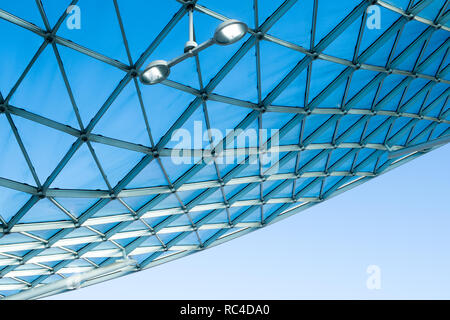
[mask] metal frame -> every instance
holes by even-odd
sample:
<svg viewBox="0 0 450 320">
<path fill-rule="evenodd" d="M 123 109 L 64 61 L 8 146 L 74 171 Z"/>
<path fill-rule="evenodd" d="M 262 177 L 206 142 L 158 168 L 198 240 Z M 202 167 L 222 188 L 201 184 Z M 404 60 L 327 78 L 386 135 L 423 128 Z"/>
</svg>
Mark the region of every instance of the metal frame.
<svg viewBox="0 0 450 320">
<path fill-rule="evenodd" d="M 448 100 L 448 88 L 432 101 L 426 101 L 434 86 L 439 83 L 450 84 L 446 77 L 450 66 L 444 66 L 450 43 L 448 39 L 426 58 L 422 57 L 430 37 L 438 29 L 450 31 L 446 24 L 450 17 L 446 2 L 433 22 L 417 15 L 433 1 L 423 0 L 404 10 L 382 1 L 376 2 L 400 17 L 361 54 L 360 46 L 364 31 L 367 8 L 373 1 L 362 1 L 320 41 L 316 42 L 317 4 L 314 0 L 310 47 L 306 48 L 269 34 L 270 28 L 295 5 L 296 0 L 286 0 L 261 24 L 258 15 L 258 0 L 254 0 L 254 28 L 247 30 L 250 36 L 212 79 L 204 86 L 199 55 L 194 55 L 199 85 L 198 89 L 167 79 L 160 84 L 191 94 L 193 98 L 182 114 L 158 142 L 154 142 L 136 73 L 160 43 L 192 8 L 199 14 L 206 14 L 220 21 L 231 19 L 195 2 L 178 0 L 180 8 L 136 62 L 132 59 L 117 0 L 113 0 L 128 61 L 122 63 L 56 35 L 67 13 L 51 28 L 40 0 L 35 0 L 44 24 L 44 30 L 0 8 L 0 17 L 43 38 L 42 44 L 5 98 L 0 94 L 0 112 L 4 113 L 36 184 L 32 186 L 0 177 L 0 186 L 30 194 L 30 198 L 9 221 L 1 221 L 0 238 L 19 232 L 29 238 L 29 242 L 0 245 L 0 277 L 12 280 L 6 284 L 0 283 L 0 292 L 27 290 L 20 297 L 37 297 L 57 293 L 67 289 L 46 283 L 48 276 L 102 270 L 124 256 L 147 255 L 136 267 L 104 278 L 108 279 L 144 269 L 214 246 L 268 225 L 343 192 L 439 146 L 438 141 L 448 142 L 450 131 Z M 202 108 L 209 129 L 208 100 L 234 105 L 250 111 L 234 129 L 245 129 L 255 121 L 262 129 L 264 112 L 292 114 L 292 118 L 279 129 L 280 140 L 295 128 L 300 128 L 299 143 L 272 147 L 271 138 L 263 144 L 260 136 L 256 148 L 229 148 L 230 138 L 214 145 L 210 136 L 210 151 L 174 182 L 167 172 L 160 158 L 171 156 L 173 150 L 166 147 L 173 132 L 182 126 L 198 108 Z M 28 111 L 26 106 L 12 106 L 10 100 L 41 53 L 48 45 L 52 47 L 80 128 L 74 128 Z M 126 74 L 89 123 L 83 124 L 57 45 L 62 45 L 121 70 Z M 11 115 L 27 119 L 74 137 L 74 143 L 46 181 L 40 181 Z M 93 129 L 125 87 L 131 82 L 137 92 L 150 144 L 145 146 L 92 133 Z M 52 183 L 84 142 L 108 188 L 104 190 L 74 190 L 49 188 Z M 266 96 L 262 96 L 261 54 L 260 45 L 261 41 L 268 41 L 305 55 Z M 253 47 L 256 55 L 256 79 L 257 101 L 250 102 L 217 94 L 213 90 Z M 116 185 L 112 187 L 91 142 L 98 143 L 141 153 L 143 159 Z M 311 69 L 317 59 L 345 66 L 344 70 L 315 97 L 310 97 Z M 359 18 L 361 23 L 352 61 L 338 58 L 322 52 Z M 67 221 L 28 223 L 19 222 L 38 201 L 46 197 L 68 217 Z M 152 161 L 156 161 L 168 183 L 164 186 L 127 189 L 127 185 Z M 303 72 L 307 73 L 304 106 L 288 106 L 274 105 L 277 98 Z M 427 26 L 425 30 L 394 58 L 395 48 L 405 25 L 413 20 Z M 288 173 L 274 173 L 270 170 L 264 171 L 259 160 L 264 149 L 282 155 L 277 165 L 282 167 L 295 158 L 295 167 Z M 93 198 L 98 200 L 77 218 L 57 201 L 57 197 Z M 377 75 L 350 99 L 347 94 L 354 73 L 359 70 L 375 71 Z M 386 67 L 367 64 L 367 60 L 393 36 L 395 40 Z M 247 157 L 224 175 L 220 170 L 216 158 L 231 153 Z M 191 183 L 187 182 L 206 166 L 204 160 L 211 160 L 218 179 Z M 340 108 L 323 108 L 321 103 L 343 84 L 345 88 Z M 405 79 L 380 100 L 379 93 L 385 79 L 392 74 L 402 75 Z M 123 204 L 123 213 L 106 217 L 92 217 L 114 199 Z M 312 115 L 328 115 L 327 119 L 306 137 L 303 129 Z M 127 197 L 157 195 L 136 211 L 127 204 Z M 429 81 L 406 102 L 404 97 L 411 83 L 418 78 Z M 412 52 L 420 52 L 413 70 L 408 71 L 397 68 Z M 248 167 L 249 159 L 256 159 L 259 164 L 259 176 L 238 176 Z M 354 107 L 368 93 L 377 90 L 371 106 L 364 109 Z M 179 203 L 178 207 L 159 209 L 154 207 L 173 194 Z M 340 121 L 351 115 L 361 116 L 348 128 L 338 135 Z M 366 132 L 370 121 L 376 115 L 386 116 L 386 120 L 370 132 Z M 316 139 L 330 127 L 333 131 L 332 143 L 317 143 Z M 179 191 L 203 190 L 187 203 L 182 202 Z M 81 237 L 70 237 L 71 232 L 81 227 L 88 228 L 96 235 Z M 55 234 L 46 240 L 29 233 L 37 230 L 56 230 Z M 394 112 L 381 109 L 399 95 L 401 99 Z M 427 94 L 418 113 L 405 112 L 410 106 L 420 103 L 418 97 Z M 137 219 L 147 227 L 136 231 L 123 231 Z M 205 202 L 215 191 L 220 191 L 224 202 Z M 438 123 L 449 125 L 437 138 L 431 136 Z M 423 73 L 426 67 L 439 62 L 438 70 L 434 76 Z M 188 218 L 190 224 L 177 226 L 170 225 L 183 214 Z M 414 127 L 422 120 L 430 124 L 413 137 Z M 71 262 L 80 258 L 89 263 L 90 267 L 72 267 Z M 241 189 L 231 196 L 226 193 L 225 186 L 242 185 Z M 406 124 L 393 133 L 394 122 L 400 119 L 409 119 Z M 95 226 L 116 223 L 111 229 L 101 233 Z M 256 188 L 260 197 L 248 200 L 244 196 Z M 227 222 L 214 223 L 212 219 L 225 212 Z M 153 237 L 159 241 L 159 246 L 147 246 L 144 241 Z M 358 142 L 348 141 L 349 137 L 363 128 Z M 324 171 L 313 171 L 314 165 L 325 159 Z M 259 219 L 251 222 L 244 220 L 259 209 Z M 181 241 L 191 234 L 195 235 L 196 243 L 188 244 Z M 60 248 L 66 253 L 46 254 L 48 248 Z M 426 137 L 425 149 L 416 149 L 417 141 Z M 201 235 L 202 230 L 217 230 L 205 240 Z M 165 217 L 154 225 L 147 223 L 146 218 Z M 342 157 L 334 159 L 335 150 L 349 150 Z M 278 195 L 287 187 L 292 188 L 290 197 Z M 371 143 L 370 139 L 376 136 L 384 137 L 383 143 Z M 318 152 L 302 165 L 306 152 Z M 96 248 L 103 243 L 114 244 L 114 249 Z M 191 213 L 209 212 L 196 221 Z M 349 170 L 339 169 L 347 161 L 353 162 Z M 99 266 L 89 258 L 106 258 Z M 320 189 L 316 197 L 306 195 L 315 188 Z M 439 116 L 432 115 L 432 111 L 442 105 Z M 123 247 L 118 239 L 133 239 Z M 279 181 L 274 187 L 267 188 L 265 183 Z M 167 242 L 161 239 L 164 234 L 173 235 Z M 78 250 L 69 249 L 70 245 L 84 245 Z M 333 185 L 328 183 L 330 177 L 339 177 Z M 44 263 L 59 260 L 52 268 Z M 178 150 L 195 154 L 202 150 Z M 22 265 L 33 265 L 31 269 L 21 270 Z M 31 283 L 21 278 L 35 276 Z M 277 206 L 270 210 L 266 209 L 265 204 Z M 234 216 L 230 210 L 241 208 Z M 17 251 L 27 251 L 23 256 L 17 255 Z M 372 170 L 362 169 L 370 163 Z M 190 38 L 195 41 L 194 29 Z M 407 135 L 407 142 L 399 142 Z M 87 280 L 86 285 L 97 282 Z"/>
</svg>

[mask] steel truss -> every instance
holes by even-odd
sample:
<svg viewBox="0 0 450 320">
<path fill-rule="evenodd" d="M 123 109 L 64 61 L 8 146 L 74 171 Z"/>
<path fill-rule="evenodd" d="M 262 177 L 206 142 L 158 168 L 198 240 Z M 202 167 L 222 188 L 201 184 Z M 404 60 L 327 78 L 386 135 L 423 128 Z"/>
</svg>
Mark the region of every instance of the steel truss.
<svg viewBox="0 0 450 320">
<path fill-rule="evenodd" d="M 258 1 L 254 0 L 254 28 L 250 28 L 248 38 L 207 85 L 203 84 L 200 57 L 195 57 L 199 89 L 171 80 L 164 80 L 163 85 L 191 94 L 192 98 L 183 113 L 157 143 L 153 139 L 136 73 L 164 39 L 186 14 L 190 3 L 179 0 L 180 8 L 136 62 L 132 59 L 117 0 L 113 0 L 128 61 L 123 63 L 63 38 L 57 33 L 66 16 L 65 12 L 52 28 L 40 0 L 35 0 L 44 24 L 45 30 L 0 8 L 0 17 L 41 37 L 43 42 L 7 96 L 0 95 L 0 111 L 6 117 L 35 182 L 34 186 L 0 177 L 0 186 L 29 194 L 30 198 L 9 221 L 1 221 L 0 238 L 19 233 L 29 238 L 28 242 L 0 244 L 0 276 L 10 282 L 0 283 L 0 292 L 28 292 L 26 298 L 36 298 L 70 289 L 46 283 L 49 277 L 96 270 L 104 276 L 101 281 L 144 269 L 203 250 L 273 223 L 337 195 L 438 147 L 434 140 L 448 141 L 450 126 L 448 102 L 449 87 L 431 101 L 427 99 L 434 86 L 439 83 L 450 84 L 446 77 L 450 68 L 445 64 L 450 44 L 449 38 L 427 57 L 423 56 L 428 41 L 436 30 L 450 31 L 446 24 L 450 17 L 447 0 L 433 21 L 417 16 L 433 1 L 422 0 L 404 10 L 383 1 L 375 3 L 399 15 L 398 19 L 360 55 L 360 46 L 365 26 L 366 10 L 374 1 L 362 1 L 323 38 L 316 45 L 317 1 L 314 1 L 310 47 L 306 48 L 269 34 L 271 27 L 289 11 L 297 1 L 286 0 L 261 24 L 258 15 Z M 237 138 L 223 140 L 207 150 L 175 150 L 166 147 L 174 131 L 181 128 L 198 108 L 202 107 L 209 130 L 208 100 L 237 106 L 250 111 L 234 129 L 246 129 L 256 120 L 262 129 L 262 114 L 267 113 L 283 113 L 292 115 L 291 119 L 279 128 L 278 139 L 282 139 L 295 128 L 301 127 L 298 144 L 272 146 L 272 138 L 253 148 L 235 148 L 228 145 Z M 13 106 L 9 102 L 46 46 L 52 47 L 80 128 L 75 128 L 28 111 L 26 106 Z M 83 124 L 57 45 L 72 49 L 124 72 L 123 78 L 88 124 Z M 11 115 L 26 119 L 73 137 L 75 141 L 46 181 L 40 181 Z M 91 132 L 127 84 L 134 86 L 137 92 L 150 143 L 143 145 L 96 134 Z M 87 146 L 107 186 L 108 190 L 58 189 L 49 187 L 83 144 Z M 264 98 L 261 91 L 261 59 L 260 44 L 264 40 L 305 55 Z M 243 57 L 254 47 L 256 59 L 258 101 L 247 101 L 218 94 L 214 90 Z M 141 153 L 143 158 L 116 186 L 111 185 L 91 142 Z M 318 94 L 310 100 L 311 65 L 317 59 L 343 65 L 345 69 Z M 358 18 L 361 23 L 352 61 L 323 53 Z M 36 223 L 19 222 L 34 205 L 44 198 L 48 199 L 68 217 L 68 221 L 44 221 Z M 202 154 L 201 159 L 175 181 L 167 174 L 161 159 L 177 153 Z M 275 104 L 276 100 L 303 71 L 308 72 L 304 106 L 284 106 Z M 153 160 L 158 164 L 168 183 L 162 186 L 141 188 L 126 187 Z M 422 23 L 427 27 L 398 56 L 392 57 L 404 26 L 411 21 Z M 57 197 L 98 199 L 91 207 L 77 217 L 57 201 Z M 295 166 L 287 173 L 278 173 L 271 169 L 263 171 L 260 159 L 263 150 L 279 153 L 280 159 L 274 166 L 283 167 L 295 158 Z M 354 73 L 359 70 L 375 71 L 377 75 L 349 99 L 347 93 Z M 387 64 L 384 68 L 366 62 L 391 38 L 395 39 Z M 223 175 L 218 166 L 218 158 L 229 154 L 244 155 L 245 159 Z M 115 273 L 105 272 L 123 258 L 146 255 L 138 264 Z M 382 99 L 378 96 L 385 79 L 394 74 L 404 76 L 403 80 Z M 93 216 L 113 200 L 123 204 L 123 213 L 110 216 L 97 217 Z M 341 106 L 325 108 L 321 105 L 343 83 L 345 88 Z M 307 136 L 303 134 L 305 123 L 313 115 L 327 115 L 328 119 Z M 206 167 L 208 162 L 215 168 L 217 179 L 195 182 L 188 181 Z M 136 211 L 126 203 L 129 197 L 156 195 Z M 195 2 L 195 11 L 225 22 L 229 18 Z M 405 102 L 404 96 L 414 79 L 424 79 L 428 82 Z M 398 67 L 412 52 L 420 52 L 413 70 L 403 70 Z M 351 115 L 360 116 L 345 132 L 337 134 L 341 120 Z M 255 158 L 259 165 L 259 175 L 239 176 Z M 354 108 L 374 88 L 377 94 L 368 108 Z M 173 194 L 180 205 L 157 210 L 157 205 Z M 315 139 L 330 128 L 335 131 L 331 143 L 317 143 Z M 199 194 L 187 203 L 182 202 L 179 192 L 201 190 Z M 377 115 L 387 118 L 371 132 L 367 132 L 369 121 Z M 81 227 L 90 229 L 96 235 L 72 237 L 70 233 Z M 395 112 L 382 109 L 397 96 L 401 97 Z M 35 236 L 32 231 L 55 230 L 55 234 L 46 239 Z M 145 229 L 130 231 L 125 230 L 137 219 L 145 225 Z M 412 132 L 419 121 L 425 121 L 429 124 L 413 137 Z M 426 150 L 412 148 L 425 137 L 430 145 Z M 364 127 L 359 142 L 350 142 L 347 138 Z M 174 226 L 170 224 L 183 215 L 188 218 L 189 224 Z M 438 137 L 431 137 L 438 124 L 449 125 Z M 220 191 L 224 201 L 206 201 L 215 191 Z M 243 187 L 231 196 L 225 192 L 225 187 L 239 185 Z M 395 121 L 408 120 L 396 133 L 391 132 Z M 313 166 L 326 159 L 325 171 L 312 171 Z M 428 66 L 439 64 L 435 76 L 424 73 Z M 304 152 L 317 152 L 313 157 L 300 166 Z M 257 209 L 261 212 L 259 221 L 245 221 Z M 228 222 L 217 223 L 212 220 L 225 211 Z M 259 190 L 259 199 L 244 199 L 253 189 Z M 181 243 L 188 235 L 196 235 L 197 243 Z M 89 262 L 89 266 L 71 266 L 72 262 L 79 259 Z M 113 227 L 102 233 L 94 227 L 114 223 Z M 204 230 L 217 230 L 205 240 L 199 233 Z M 408 112 L 409 106 L 422 103 L 418 113 Z M 331 162 L 334 150 L 345 151 L 341 157 Z M 373 136 L 384 136 L 382 144 L 369 142 Z M 351 170 L 341 170 L 339 166 L 352 160 Z M 278 195 L 286 188 L 292 188 L 291 197 Z M 159 245 L 144 245 L 149 238 L 157 238 Z M 265 182 L 280 182 L 274 187 L 266 191 Z M 191 215 L 197 212 L 208 212 L 196 221 Z M 153 226 L 144 219 L 162 217 Z M 104 243 L 114 244 L 114 249 L 97 248 Z M 309 196 L 308 192 L 319 186 L 318 196 Z M 46 253 L 51 248 L 63 249 L 64 253 Z M 89 258 L 106 258 L 98 266 Z M 123 247 L 115 240 L 133 239 Z M 399 151 L 400 156 L 387 158 L 387 153 Z M 161 240 L 163 234 L 173 235 L 169 241 Z M 329 177 L 337 177 L 336 183 L 328 185 Z M 83 245 L 79 250 L 69 249 L 70 245 Z M 231 210 L 241 208 L 238 214 L 233 216 Z M 421 103 L 418 98 L 423 93 L 427 96 Z M 87 281 L 82 286 L 93 284 L 99 281 Z M 276 205 L 266 213 L 266 205 Z M 441 107 L 438 117 L 432 113 Z M 369 164 L 373 164 L 372 170 L 364 169 Z M 35 276 L 32 282 L 22 279 Z M 51 267 L 46 262 L 59 262 Z M 405 155 L 403 150 L 412 150 Z"/>
</svg>

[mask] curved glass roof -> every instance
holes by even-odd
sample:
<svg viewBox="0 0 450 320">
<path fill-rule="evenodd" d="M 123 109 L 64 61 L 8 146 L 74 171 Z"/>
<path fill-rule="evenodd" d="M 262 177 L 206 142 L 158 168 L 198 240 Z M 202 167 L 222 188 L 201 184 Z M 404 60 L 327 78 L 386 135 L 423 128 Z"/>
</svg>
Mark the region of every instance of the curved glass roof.
<svg viewBox="0 0 450 320">
<path fill-rule="evenodd" d="M 371 1 L 314 1 L 276 0 L 120 1 L 0 0 L 0 28 L 2 37 L 0 91 L 0 296 L 12 296 L 22 291 L 34 298 L 94 283 L 144 269 L 203 250 L 273 223 L 363 183 L 448 141 L 450 133 L 449 88 L 449 22 L 448 0 L 379 0 L 374 8 Z M 172 67 L 168 79 L 157 85 L 143 86 L 137 76 L 151 60 L 170 60 L 180 55 L 189 36 L 188 11 L 194 3 L 194 32 L 197 43 L 209 40 L 220 23 L 231 18 L 245 22 L 250 28 L 242 40 L 229 46 L 212 46 Z M 173 137 L 181 132 L 194 137 L 181 144 Z"/>
</svg>

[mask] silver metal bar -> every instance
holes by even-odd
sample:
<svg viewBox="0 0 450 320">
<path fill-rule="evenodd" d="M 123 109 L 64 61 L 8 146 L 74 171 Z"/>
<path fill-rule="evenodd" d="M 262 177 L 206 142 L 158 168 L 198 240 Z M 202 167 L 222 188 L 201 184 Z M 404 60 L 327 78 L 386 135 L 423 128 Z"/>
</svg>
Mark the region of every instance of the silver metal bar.
<svg viewBox="0 0 450 320">
<path fill-rule="evenodd" d="M 169 61 L 168 62 L 169 67 L 171 67 L 187 59 L 196 55 L 201 51 L 215 44 L 215 39 L 211 38 L 196 47 L 181 55 Z"/>
</svg>

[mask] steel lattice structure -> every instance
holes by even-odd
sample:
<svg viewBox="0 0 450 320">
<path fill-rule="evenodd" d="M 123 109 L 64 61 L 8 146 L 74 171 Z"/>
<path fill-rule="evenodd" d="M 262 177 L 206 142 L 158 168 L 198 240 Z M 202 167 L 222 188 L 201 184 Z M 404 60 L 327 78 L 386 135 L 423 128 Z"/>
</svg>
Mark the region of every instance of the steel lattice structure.
<svg viewBox="0 0 450 320">
<path fill-rule="evenodd" d="M 159 86 L 183 97 L 184 104 L 177 105 L 178 112 L 156 139 L 151 120 L 162 115 L 149 112 L 148 105 L 164 102 L 143 94 L 144 89 L 137 79 L 138 72 L 179 25 L 184 24 L 189 2 L 172 0 L 177 9 L 167 23 L 159 28 L 137 57 L 133 56 L 127 37 L 130 33 L 121 10 L 123 3 L 117 0 L 103 1 L 113 6 L 122 44 L 128 60 L 123 62 L 64 37 L 60 32 L 68 14 L 64 9 L 54 25 L 48 20 L 45 1 L 36 0 L 35 11 L 40 14 L 41 26 L 0 7 L 0 17 L 3 22 L 25 31 L 42 42 L 20 74 L 11 75 L 16 79 L 10 90 L 0 92 L 0 126 L 6 124 L 10 139 L 19 149 L 32 182 L 0 176 L 0 191 L 11 205 L 0 202 L 0 295 L 7 296 L 23 291 L 32 292 L 73 274 L 95 270 L 104 278 L 87 280 L 82 286 L 138 271 L 203 250 L 266 226 L 328 199 L 432 150 L 436 145 L 395 157 L 388 157 L 389 152 L 446 138 L 450 135 L 449 82 L 448 74 L 449 22 L 448 0 L 392 1 L 356 1 L 321 38 L 315 30 L 327 18 L 318 14 L 319 0 L 304 1 L 287 0 L 278 4 L 263 21 L 258 9 L 265 0 L 254 0 L 249 32 L 242 42 L 232 47 L 230 54 L 219 68 L 209 79 L 203 74 L 205 61 L 200 54 L 193 58 L 195 85 L 170 77 Z M 180 167 L 178 173 L 167 163 L 174 151 L 170 142 L 173 133 L 188 124 L 201 111 L 204 128 L 211 128 L 218 115 L 212 111 L 219 105 L 230 106 L 235 121 L 234 129 L 277 127 L 280 146 L 276 150 L 272 145 L 273 137 L 247 149 L 234 147 L 235 139 L 227 140 L 205 146 L 209 151 L 192 165 Z M 29 109 L 27 105 L 16 105 L 13 100 L 41 55 L 46 50 L 51 51 L 69 98 L 76 122 L 62 122 Z M 61 50 L 72 51 L 115 69 L 122 77 L 87 122 L 82 116 L 80 104 Z M 110 108 L 129 88 L 136 95 L 140 116 L 145 124 L 146 142 L 120 139 L 96 132 L 96 128 L 109 113 Z M 70 139 L 71 143 L 44 180 L 40 177 L 38 164 L 30 153 L 18 122 L 26 120 Z M 92 160 L 106 188 L 61 188 L 54 184 L 80 152 Z M 307 45 L 302 45 L 271 32 L 287 15 L 299 12 L 306 1 L 311 8 Z M 218 89 L 232 73 L 243 71 L 239 62 L 251 54 L 254 58 L 253 100 L 223 93 Z M 110 159 L 101 158 L 98 152 L 101 146 L 135 154 L 139 159 L 119 178 L 111 179 Z M 267 44 L 296 55 L 295 62 L 278 69 L 275 81 L 264 74 L 265 65 L 277 57 L 265 55 L 261 47 Z M 366 27 L 369 6 L 375 4 L 393 18 L 382 32 L 374 36 Z M 208 7 L 208 1 L 194 1 L 196 18 L 205 17 L 218 23 L 235 17 Z M 263 167 L 260 158 L 262 146 L 279 154 L 278 171 Z M 246 154 L 241 164 L 227 166 L 219 163 L 217 157 L 231 151 Z M 160 184 L 145 179 L 146 170 L 159 171 L 166 183 Z M 125 257 L 132 257 L 138 264 L 125 269 L 110 269 Z M 350 57 L 344 58 L 340 51 L 348 39 L 353 39 Z M 75 199 L 86 205 L 79 211 L 70 209 L 64 202 Z M 61 292 L 68 288 L 51 288 L 37 296 Z M 165 10 L 163 2 L 153 1 L 153 5 Z M 250 157 L 257 160 L 256 170 L 249 162 Z M 137 179 L 144 179 L 140 186 L 132 183 Z M 54 218 L 47 218 L 50 212 L 58 212 Z M 26 220 L 35 213 L 39 219 Z M 301 88 L 302 95 L 291 88 Z M 382 62 L 373 62 L 377 55 Z M 74 0 L 71 5 L 83 5 Z"/>
</svg>

